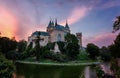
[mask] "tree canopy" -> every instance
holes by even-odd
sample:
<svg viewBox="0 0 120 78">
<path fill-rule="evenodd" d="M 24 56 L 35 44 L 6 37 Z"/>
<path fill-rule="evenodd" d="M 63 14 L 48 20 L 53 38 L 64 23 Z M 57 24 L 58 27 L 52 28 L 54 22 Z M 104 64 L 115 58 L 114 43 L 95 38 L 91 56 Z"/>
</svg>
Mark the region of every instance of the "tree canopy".
<svg viewBox="0 0 120 78">
<path fill-rule="evenodd" d="M 119 57 L 120 57 L 120 33 L 119 33 L 114 42 L 114 44 L 110 45 L 109 48 L 110 51 L 112 56 L 116 58 Z"/>
<path fill-rule="evenodd" d="M 102 60 L 105 61 L 110 61 L 111 59 L 111 55 L 109 49 L 107 47 L 103 46 L 100 50 L 100 55 Z"/>
<path fill-rule="evenodd" d="M 116 20 L 113 25 L 113 32 L 115 32 L 119 30 L 120 28 L 120 16 L 118 16 L 117 15 Z"/>
<path fill-rule="evenodd" d="M 7 37 L 0 37 L 0 44 L 1 52 L 5 54 L 10 51 L 13 50 L 15 50 L 17 46 L 17 41 L 13 39 L 11 39 Z"/>
<path fill-rule="evenodd" d="M 65 41 L 67 42 L 66 46 L 66 50 L 68 57 L 70 57 L 72 59 L 76 59 L 79 53 L 79 49 L 78 40 L 76 36 L 72 34 L 68 33 L 65 37 Z"/>
<path fill-rule="evenodd" d="M 12 73 L 14 72 L 15 68 L 12 62 L 12 61 L 7 60 L 1 52 L 0 55 L 0 77 L 3 78 L 12 78 Z"/>
<path fill-rule="evenodd" d="M 99 54 L 99 47 L 92 43 L 88 43 L 90 44 L 87 44 L 87 48 L 86 49 L 89 54 L 89 57 L 94 60 L 96 59 L 96 58 Z"/>
</svg>

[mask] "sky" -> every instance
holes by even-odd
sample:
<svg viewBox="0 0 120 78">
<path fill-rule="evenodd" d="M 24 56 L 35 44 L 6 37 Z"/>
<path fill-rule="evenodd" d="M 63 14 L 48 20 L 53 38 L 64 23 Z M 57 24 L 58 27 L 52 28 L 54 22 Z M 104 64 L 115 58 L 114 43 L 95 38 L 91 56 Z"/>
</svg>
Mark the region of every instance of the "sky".
<svg viewBox="0 0 120 78">
<path fill-rule="evenodd" d="M 6 36 L 10 38 L 14 37 L 17 39 L 15 40 L 20 40 L 24 39 L 27 40 L 28 36 L 29 36 L 35 31 L 46 31 L 46 27 L 47 27 L 50 20 L 50 17 L 53 21 L 56 17 L 58 21 L 58 24 L 65 25 L 66 21 L 66 19 L 70 27 L 72 33 L 74 34 L 78 32 L 82 32 L 83 38 L 82 36 L 83 46 L 85 46 L 89 43 L 93 43 L 100 47 L 105 46 L 107 46 L 113 43 L 119 31 L 115 33 L 112 33 L 112 29 L 113 23 L 116 19 L 117 18 L 115 17 L 120 15 L 120 0 L 0 0 L 0 28 L 1 36 Z"/>
</svg>

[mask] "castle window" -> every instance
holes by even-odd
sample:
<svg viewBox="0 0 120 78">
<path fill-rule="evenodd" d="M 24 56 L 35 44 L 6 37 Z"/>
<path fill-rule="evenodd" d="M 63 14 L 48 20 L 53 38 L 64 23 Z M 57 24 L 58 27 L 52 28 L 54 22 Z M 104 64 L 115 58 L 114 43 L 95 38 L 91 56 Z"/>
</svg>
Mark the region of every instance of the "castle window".
<svg viewBox="0 0 120 78">
<path fill-rule="evenodd" d="M 61 42 L 61 34 L 58 34 L 57 38 L 59 42 L 60 40 Z"/>
</svg>

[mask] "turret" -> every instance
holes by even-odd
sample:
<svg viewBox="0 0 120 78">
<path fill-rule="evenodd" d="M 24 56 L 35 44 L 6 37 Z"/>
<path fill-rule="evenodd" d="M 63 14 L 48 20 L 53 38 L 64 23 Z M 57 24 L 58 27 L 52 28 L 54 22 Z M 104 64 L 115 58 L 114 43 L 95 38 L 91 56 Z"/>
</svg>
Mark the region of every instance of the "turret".
<svg viewBox="0 0 120 78">
<path fill-rule="evenodd" d="M 48 27 L 51 27 L 51 19 L 48 25 Z"/>
<path fill-rule="evenodd" d="M 54 22 L 52 20 L 51 26 L 54 27 Z"/>
<path fill-rule="evenodd" d="M 67 19 L 66 22 L 65 28 L 69 30 L 69 26 L 67 22 Z"/>
<path fill-rule="evenodd" d="M 50 20 L 50 21 L 47 28 L 47 32 L 52 32 L 50 31 L 54 30 L 54 22 Z"/>
<path fill-rule="evenodd" d="M 57 23 L 57 19 L 55 19 L 55 26 L 59 25 Z"/>
<path fill-rule="evenodd" d="M 70 29 L 68 24 L 66 19 L 65 31 L 66 29 L 67 33 L 70 33 Z"/>
</svg>

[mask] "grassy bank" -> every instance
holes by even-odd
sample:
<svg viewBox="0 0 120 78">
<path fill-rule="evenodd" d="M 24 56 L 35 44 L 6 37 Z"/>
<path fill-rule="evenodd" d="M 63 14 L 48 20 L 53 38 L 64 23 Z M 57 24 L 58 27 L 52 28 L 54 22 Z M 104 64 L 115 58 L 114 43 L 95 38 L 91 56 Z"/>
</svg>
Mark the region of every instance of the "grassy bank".
<svg viewBox="0 0 120 78">
<path fill-rule="evenodd" d="M 36 62 L 23 61 L 16 61 L 16 63 L 22 63 L 27 64 L 31 64 L 44 65 L 51 65 L 55 66 L 53 65 L 62 66 L 74 66 L 87 65 L 100 64 L 102 62 L 76 62 L 78 63 L 72 62 L 63 63 L 53 62 L 40 62 L 34 61 Z"/>
</svg>

